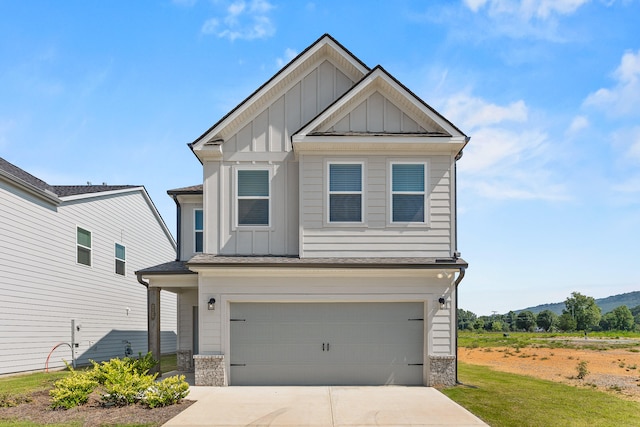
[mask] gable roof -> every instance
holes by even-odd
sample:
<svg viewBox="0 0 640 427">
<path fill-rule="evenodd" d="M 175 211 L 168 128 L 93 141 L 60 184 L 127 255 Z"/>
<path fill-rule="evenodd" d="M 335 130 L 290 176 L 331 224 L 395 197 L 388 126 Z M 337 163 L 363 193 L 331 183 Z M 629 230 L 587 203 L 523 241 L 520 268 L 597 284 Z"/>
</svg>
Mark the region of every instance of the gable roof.
<svg viewBox="0 0 640 427">
<path fill-rule="evenodd" d="M 52 187 L 44 181 L 32 175 L 15 165 L 0 157 L 0 177 L 10 181 L 15 185 L 38 197 L 56 205 L 61 203 Z"/>
<path fill-rule="evenodd" d="M 74 196 L 91 194 L 95 193 L 108 192 L 126 189 L 136 188 L 142 186 L 130 185 L 104 185 L 58 185 L 52 186 L 53 191 L 60 197 Z"/>
<path fill-rule="evenodd" d="M 341 97 L 292 135 L 292 140 L 296 153 L 309 148 L 314 151 L 322 150 L 349 149 L 349 143 L 360 143 L 361 148 L 385 150 L 389 148 L 387 144 L 394 143 L 397 149 L 399 144 L 404 144 L 408 148 L 415 149 L 421 146 L 423 149 L 442 148 L 446 145 L 451 150 L 457 153 L 463 149 L 469 139 L 461 130 L 411 91 L 385 70 L 382 66 L 378 65 L 365 76 Z M 391 130 L 382 128 L 378 129 L 352 129 L 348 124 L 345 129 L 340 129 L 342 120 L 347 118 L 360 106 L 376 94 L 385 102 L 389 102 L 401 114 L 407 116 L 407 121 L 411 121 L 414 125 L 411 130 L 395 129 Z M 340 136 L 340 142 L 336 142 L 335 136 Z M 373 134 L 376 138 L 372 139 Z"/>
<path fill-rule="evenodd" d="M 251 117 L 256 114 L 278 93 L 292 81 L 316 64 L 321 59 L 328 57 L 332 59 L 349 75 L 356 81 L 360 80 L 370 69 L 364 63 L 328 34 L 324 34 L 317 40 L 287 64 L 270 79 L 194 141 L 188 145 L 194 153 L 205 144 L 219 146 L 222 139 Z"/>
</svg>

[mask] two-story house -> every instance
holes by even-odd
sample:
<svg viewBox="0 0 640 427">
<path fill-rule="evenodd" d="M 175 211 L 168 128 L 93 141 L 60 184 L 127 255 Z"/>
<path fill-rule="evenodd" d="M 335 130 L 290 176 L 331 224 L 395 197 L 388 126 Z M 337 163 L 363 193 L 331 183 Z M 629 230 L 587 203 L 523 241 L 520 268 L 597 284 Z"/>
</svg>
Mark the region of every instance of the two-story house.
<svg viewBox="0 0 640 427">
<path fill-rule="evenodd" d="M 158 288 L 178 293 L 178 351 L 180 368 L 189 369 L 193 358 L 197 385 L 362 385 L 385 384 L 421 385 L 452 384 L 456 378 L 456 322 L 457 288 L 468 264 L 458 254 L 456 219 L 456 163 L 470 138 L 379 66 L 371 69 L 329 35 L 324 35 L 188 146 L 202 163 L 203 185 L 168 191 L 177 203 L 179 223 L 179 260 L 138 271 L 139 279 L 148 286 L 150 302 L 155 300 Z"/>
<path fill-rule="evenodd" d="M 65 363 L 89 364 L 89 360 L 99 361 L 147 352 L 147 293 L 138 283 L 135 271 L 153 263 L 159 263 L 175 255 L 176 243 L 143 186 L 130 185 L 51 185 L 0 157 L 0 374 L 39 370 L 65 368 Z M 163 292 L 158 301 L 162 314 L 162 353 L 175 353 L 177 304 L 175 294 Z"/>
</svg>

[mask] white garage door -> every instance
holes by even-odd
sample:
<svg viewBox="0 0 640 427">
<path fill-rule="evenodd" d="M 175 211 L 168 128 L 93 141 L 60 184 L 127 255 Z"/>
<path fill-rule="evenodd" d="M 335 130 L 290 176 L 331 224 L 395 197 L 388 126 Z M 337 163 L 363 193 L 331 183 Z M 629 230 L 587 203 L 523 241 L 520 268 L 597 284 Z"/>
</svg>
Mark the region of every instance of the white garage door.
<svg viewBox="0 0 640 427">
<path fill-rule="evenodd" d="M 422 303 L 233 303 L 231 309 L 230 342 L 230 385 L 379 385 L 386 384 L 421 385 L 423 369 L 424 312 Z"/>
</svg>

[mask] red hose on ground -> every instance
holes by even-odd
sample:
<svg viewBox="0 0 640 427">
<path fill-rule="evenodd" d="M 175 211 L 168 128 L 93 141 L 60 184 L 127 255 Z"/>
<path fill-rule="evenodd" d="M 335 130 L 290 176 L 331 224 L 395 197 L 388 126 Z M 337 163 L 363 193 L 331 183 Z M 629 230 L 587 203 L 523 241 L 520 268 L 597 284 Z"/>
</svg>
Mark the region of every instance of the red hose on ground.
<svg viewBox="0 0 640 427">
<path fill-rule="evenodd" d="M 53 348 L 50 352 L 46 360 L 45 367 L 45 372 L 48 372 L 48 366 L 49 360 L 53 352 L 59 347 L 63 345 L 67 345 L 72 351 L 73 354 L 73 350 L 70 344 L 68 343 L 60 343 L 53 347 Z"/>
</svg>

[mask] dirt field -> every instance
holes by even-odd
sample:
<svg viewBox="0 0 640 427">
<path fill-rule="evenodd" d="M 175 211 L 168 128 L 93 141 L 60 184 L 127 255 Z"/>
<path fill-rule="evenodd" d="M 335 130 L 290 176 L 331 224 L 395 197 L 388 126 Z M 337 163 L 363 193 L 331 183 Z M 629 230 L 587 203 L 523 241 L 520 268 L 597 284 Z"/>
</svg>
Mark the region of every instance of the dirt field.
<svg viewBox="0 0 640 427">
<path fill-rule="evenodd" d="M 640 401 L 640 352 L 626 348 L 620 348 L 601 350 L 587 349 L 528 347 L 518 349 L 511 347 L 495 347 L 493 348 L 460 348 L 458 353 L 460 361 L 471 364 L 488 366 L 500 371 L 532 376 L 544 379 L 573 385 L 597 388 L 634 401 Z M 577 366 L 580 361 L 587 361 L 588 376 L 581 380 L 576 378 L 578 373 Z M 620 340 L 615 340 L 616 344 L 621 344 Z M 600 344 L 604 344 L 603 340 L 598 340 Z"/>
</svg>

